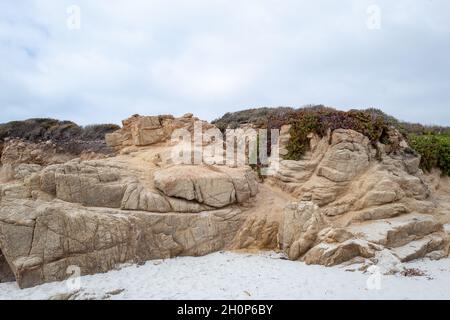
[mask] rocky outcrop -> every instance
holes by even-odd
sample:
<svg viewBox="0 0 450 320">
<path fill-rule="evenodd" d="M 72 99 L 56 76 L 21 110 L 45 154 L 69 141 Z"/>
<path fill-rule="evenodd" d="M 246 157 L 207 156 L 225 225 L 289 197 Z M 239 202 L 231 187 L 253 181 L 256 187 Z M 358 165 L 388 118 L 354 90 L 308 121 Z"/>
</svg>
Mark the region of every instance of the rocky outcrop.
<svg viewBox="0 0 450 320">
<path fill-rule="evenodd" d="M 256 195 L 258 188 L 258 183 L 253 172 L 248 169 L 217 168 L 198 166 L 176 166 L 157 171 L 154 176 L 155 186 L 167 196 L 179 198 L 204 204 L 210 207 L 219 208 L 238 202 L 244 202 Z"/>
<path fill-rule="evenodd" d="M 201 255 L 226 248 L 230 243 L 247 216 L 238 206 L 257 194 L 256 176 L 246 168 L 227 169 L 222 172 L 220 168 L 194 167 L 170 167 L 164 170 L 149 168 L 149 172 L 124 167 L 110 159 L 109 161 L 76 161 L 25 171 L 22 179 L 3 185 L 0 210 L 0 246 L 2 253 L 2 278 L 7 277 L 6 260 L 20 286 L 27 287 L 44 282 L 64 279 L 68 276 L 65 272 L 68 266 L 77 265 L 84 274 L 108 271 L 118 263 L 170 257 L 180 255 Z M 194 180 L 182 180 L 187 176 L 175 176 L 175 180 L 168 181 L 165 177 L 174 175 L 170 172 L 182 173 L 187 169 Z M 171 190 L 171 182 L 176 188 Z"/>
<path fill-rule="evenodd" d="M 71 275 L 66 272 L 70 266 L 79 267 L 82 275 L 108 271 L 123 262 L 136 262 L 182 255 L 201 255 L 231 247 L 233 240 L 248 216 L 248 205 L 258 192 L 258 184 L 256 176 L 250 168 L 203 165 L 176 165 L 162 159 L 171 151 L 167 136 L 173 128 L 178 126 L 174 118 L 162 116 L 163 128 L 154 122 L 155 116 L 145 120 L 138 118 L 136 126 L 130 124 L 136 139 L 132 141 L 134 150 L 114 157 L 94 160 L 73 159 L 60 164 L 45 165 L 29 164 L 19 164 L 11 167 L 11 179 L 0 186 L 0 281 L 10 280 L 13 276 L 21 287 L 27 287 L 50 281 L 63 280 Z M 140 149 L 139 145 L 150 143 L 152 134 L 162 138 L 158 147 Z M 179 122 L 192 123 L 192 115 L 187 115 Z"/>
<path fill-rule="evenodd" d="M 318 232 L 326 226 L 323 218 L 316 205 L 308 202 L 299 202 L 301 203 L 288 205 L 285 209 L 282 233 L 282 246 L 287 253 L 289 258 L 293 260 L 297 260 L 301 256 L 307 252 L 313 245 L 317 238 Z"/>
<path fill-rule="evenodd" d="M 38 143 L 30 142 L 18 139 L 11 139 L 5 142 L 1 155 L 0 162 L 4 165 L 10 165 L 14 166 L 25 163 L 26 164 L 31 164 L 46 165 L 56 163 L 63 163 L 76 157 L 76 156 L 65 153 L 58 152 L 57 146 L 50 141 L 43 143 Z"/>
<path fill-rule="evenodd" d="M 398 133 L 392 132 L 388 135 L 395 141 L 397 153 L 387 149 L 394 147 L 380 144 L 376 148 L 361 134 L 351 130 L 338 129 L 321 139 L 311 134 L 311 150 L 302 161 L 281 160 L 281 169 L 272 182 L 295 196 L 299 201 L 288 205 L 284 210 L 282 227 L 279 232 L 283 240 L 281 246 L 291 260 L 299 259 L 311 264 L 336 265 L 358 257 L 376 261 L 380 251 L 386 250 L 400 262 L 411 260 L 429 255 L 435 257 L 448 255 L 449 237 L 438 217 L 439 213 L 423 174 L 419 168 L 420 158 L 408 151 L 408 146 Z"/>
<path fill-rule="evenodd" d="M 84 161 L 74 160 L 61 165 L 48 166 L 41 171 L 31 175 L 23 181 L 28 188 L 33 199 L 50 198 L 55 198 L 63 201 L 82 204 L 86 206 L 97 207 L 120 208 L 126 210 L 140 210 L 152 212 L 197 212 L 211 210 L 246 201 L 256 194 L 258 188 L 255 174 L 248 168 L 223 168 L 207 166 L 189 166 L 179 165 L 166 168 L 158 168 L 152 167 L 129 170 L 125 164 L 112 161 Z"/>
<path fill-rule="evenodd" d="M 18 283 L 23 288 L 46 282 L 61 280 L 68 277 L 67 271 L 70 266 L 79 267 L 82 275 L 108 271 L 120 263 L 145 261 L 151 259 L 169 258 L 180 255 L 202 255 L 225 248 L 230 242 L 242 222 L 242 214 L 238 208 L 229 208 L 201 214 L 162 214 L 101 208 L 90 208 L 63 202 L 47 202 L 25 200 L 4 203 L 0 209 L 0 246 L 8 264 Z M 6 277 L 9 273 L 5 272 L 1 277 Z"/>
<path fill-rule="evenodd" d="M 290 135 L 291 125 L 284 125 L 280 127 L 279 142 L 279 155 L 282 156 L 286 156 L 288 155 L 288 151 L 287 147 L 290 140 Z"/>
<path fill-rule="evenodd" d="M 204 121 L 201 121 L 189 113 L 177 119 L 171 115 L 145 116 L 135 115 L 127 119 L 122 121 L 123 127 L 119 130 L 112 133 L 106 134 L 106 143 L 110 146 L 119 149 L 131 146 L 147 146 L 163 142 L 169 139 L 175 130 L 183 128 L 193 133 L 195 122 L 201 122 L 204 130 L 215 127 Z"/>
<path fill-rule="evenodd" d="M 449 254 L 448 206 L 440 205 L 440 200 L 449 198 L 445 180 L 427 179 L 419 168 L 420 159 L 410 150 L 397 131 L 388 132 L 389 145 L 373 145 L 366 136 L 354 131 L 338 129 L 322 137 L 310 133 L 310 151 L 299 161 L 281 160 L 278 172 L 261 183 L 252 169 L 242 164 L 233 166 L 200 164 L 176 164 L 170 156 L 175 143 L 169 140 L 175 130 L 182 128 L 192 133 L 198 119 L 187 113 L 181 119 L 170 116 L 135 116 L 123 121 L 122 129 L 106 135 L 106 142 L 119 152 L 113 156 L 96 159 L 86 157 L 51 159 L 58 154 L 49 142 L 47 152 L 32 150 L 36 146 L 18 141 L 5 144 L 2 160 L 8 164 L 6 178 L 0 186 L 0 282 L 15 279 L 22 288 L 50 281 L 63 280 L 71 275 L 66 272 L 73 266 L 79 267 L 82 275 L 107 271 L 124 262 L 135 262 L 185 255 L 197 256 L 224 249 L 282 249 L 289 259 L 329 266 L 356 261 L 376 263 L 387 257 L 395 268 L 402 262 L 426 256 L 436 260 Z M 281 156 L 286 154 L 290 127 L 284 126 L 280 136 Z M 200 122 L 203 131 L 215 127 L 205 122 Z M 202 150 L 194 148 L 192 159 Z"/>
</svg>

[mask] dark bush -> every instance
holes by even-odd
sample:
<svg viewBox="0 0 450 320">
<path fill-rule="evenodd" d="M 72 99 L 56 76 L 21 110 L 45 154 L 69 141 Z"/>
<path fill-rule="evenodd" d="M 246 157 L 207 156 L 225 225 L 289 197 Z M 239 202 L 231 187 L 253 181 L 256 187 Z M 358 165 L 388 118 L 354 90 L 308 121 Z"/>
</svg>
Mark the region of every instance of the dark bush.
<svg viewBox="0 0 450 320">
<path fill-rule="evenodd" d="M 267 127 L 268 119 L 283 119 L 287 121 L 288 115 L 294 111 L 294 109 L 289 107 L 268 108 L 264 107 L 265 108 L 257 108 L 244 110 L 232 113 L 228 113 L 224 114 L 221 118 L 212 121 L 219 129 L 223 131 L 228 128 L 234 129 L 240 126 L 238 125 L 250 123 L 258 127 Z"/>
<path fill-rule="evenodd" d="M 0 139 L 4 140 L 6 138 L 19 138 L 34 142 L 47 140 L 58 141 L 74 140 L 75 139 L 90 141 L 95 140 L 104 140 L 105 133 L 109 133 L 119 129 L 119 126 L 112 124 L 107 124 L 89 125 L 85 127 L 82 127 L 70 121 L 61 121 L 53 119 L 41 118 L 43 119 L 30 119 L 22 121 L 15 121 L 4 124 L 0 124 Z"/>
<path fill-rule="evenodd" d="M 46 118 L 39 118 L 35 119 L 30 119 L 22 121 L 14 121 L 0 125 L 0 143 L 7 138 L 14 138 L 23 139 L 32 142 L 51 141 L 57 145 L 61 152 L 66 152 L 78 155 L 85 151 L 90 151 L 102 153 L 109 153 L 113 151 L 106 146 L 104 139 L 106 134 L 117 130 L 121 127 L 113 124 L 105 124 L 89 125 L 85 127 L 79 126 L 73 122 L 69 121 L 62 121 Z"/>
<path fill-rule="evenodd" d="M 113 124 L 93 124 L 95 125 L 90 125 L 83 127 L 80 137 L 83 140 L 103 140 L 106 134 L 109 133 L 113 132 L 121 128 L 117 125 Z"/>
</svg>

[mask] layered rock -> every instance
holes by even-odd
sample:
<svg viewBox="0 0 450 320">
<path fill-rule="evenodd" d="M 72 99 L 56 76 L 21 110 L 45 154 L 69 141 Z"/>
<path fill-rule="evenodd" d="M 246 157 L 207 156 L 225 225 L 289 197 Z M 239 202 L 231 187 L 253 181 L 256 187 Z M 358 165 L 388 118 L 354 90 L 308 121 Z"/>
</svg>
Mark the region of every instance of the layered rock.
<svg viewBox="0 0 450 320">
<path fill-rule="evenodd" d="M 147 146 L 163 142 L 169 139 L 175 130 L 183 128 L 193 133 L 195 123 L 200 121 L 204 129 L 212 128 L 213 126 L 206 122 L 200 120 L 189 113 L 177 119 L 171 115 L 145 116 L 135 115 L 127 119 L 122 121 L 123 126 L 120 130 L 107 134 L 105 138 L 108 145 L 119 149 L 132 146 Z"/>
<path fill-rule="evenodd" d="M 49 166 L 37 172 L 30 171 L 22 180 L 3 185 L 0 212 L 0 247 L 4 257 L 2 261 L 2 278 L 9 276 L 3 267 L 7 261 L 20 287 L 26 287 L 49 281 L 67 279 L 66 268 L 72 264 L 80 267 L 82 274 L 87 274 L 106 271 L 123 262 L 173 257 L 179 255 L 201 255 L 226 248 L 232 240 L 247 216 L 237 205 L 247 202 L 257 191 L 256 178 L 250 170 L 245 168 L 229 169 L 224 174 L 219 168 L 211 169 L 200 167 L 173 167 L 154 172 L 154 180 L 149 180 L 140 172 L 126 171 L 118 164 L 99 161 L 82 162 L 72 161 L 65 164 Z M 180 175 L 180 181 L 174 180 L 177 192 L 173 192 L 168 181 L 163 178 L 171 169 L 178 173 L 187 170 L 197 179 L 192 185 L 184 183 Z"/>
<path fill-rule="evenodd" d="M 177 165 L 165 168 L 153 168 L 149 165 L 147 169 L 142 168 L 130 169 L 123 163 L 111 161 L 84 161 L 74 160 L 61 165 L 48 166 L 41 171 L 31 175 L 24 180 L 26 185 L 30 190 L 31 196 L 35 199 L 46 198 L 56 198 L 63 201 L 82 204 L 86 206 L 99 207 L 119 208 L 127 210 L 140 210 L 154 212 L 198 212 L 227 206 L 236 203 L 241 203 L 246 201 L 257 193 L 257 183 L 255 174 L 248 168 L 230 168 L 222 167 Z"/>
<path fill-rule="evenodd" d="M 151 259 L 167 258 L 182 255 L 201 255 L 231 247 L 234 238 L 248 216 L 247 207 L 258 191 L 257 177 L 249 167 L 230 168 L 223 166 L 199 165 L 175 165 L 169 161 L 160 161 L 170 151 L 169 132 L 179 125 L 172 122 L 190 123 L 194 120 L 191 115 L 187 115 L 181 120 L 163 116 L 162 122 L 154 123 L 155 116 L 145 120 L 135 119 L 138 124 L 130 124 L 135 150 L 114 157 L 97 160 L 73 159 L 64 163 L 48 165 L 22 164 L 12 167 L 12 179 L 0 186 L 0 281 L 15 279 L 21 287 L 27 287 L 50 281 L 63 280 L 71 275 L 66 271 L 72 266 L 79 267 L 82 275 L 108 271 L 123 262 L 139 262 Z M 159 142 L 159 147 L 142 148 L 138 146 Z"/>
<path fill-rule="evenodd" d="M 176 129 L 184 128 L 191 134 L 198 119 L 188 114 L 180 118 L 169 116 L 135 116 L 123 121 L 123 128 L 106 136 L 107 144 L 120 152 L 113 157 L 100 159 L 72 158 L 62 159 L 62 163 L 48 162 L 45 154 L 28 152 L 28 146 L 10 148 L 7 144 L 3 151 L 5 162 L 10 164 L 8 177 L 0 187 L 0 282 L 15 279 L 22 288 L 45 282 L 66 279 L 71 266 L 77 266 L 83 275 L 107 271 L 122 263 L 186 255 L 197 256 L 224 249 L 282 249 L 290 259 L 329 266 L 363 260 L 375 263 L 387 256 L 395 264 L 426 256 L 437 259 L 448 255 L 449 247 L 448 206 L 440 205 L 440 200 L 448 197 L 448 191 L 442 181 L 426 179 L 419 168 L 420 159 L 410 149 L 395 129 L 388 133 L 391 144 L 374 146 L 364 135 L 351 130 L 335 130 L 324 137 L 310 134 L 310 150 L 301 161 L 282 160 L 278 173 L 261 184 L 252 170 L 241 162 L 240 166 L 177 164 L 173 161 L 170 137 Z M 281 155 L 286 155 L 290 129 L 286 125 L 280 135 Z M 214 127 L 202 121 L 202 131 Z M 193 159 L 201 149 L 193 149 L 190 155 Z"/>
<path fill-rule="evenodd" d="M 248 169 L 234 169 L 225 167 L 221 168 L 190 166 L 176 166 L 161 170 L 155 172 L 154 178 L 156 187 L 164 193 L 165 195 L 192 201 L 193 200 L 211 207 L 220 208 L 238 202 L 244 202 L 256 195 L 258 188 L 258 183 L 253 172 Z"/>
<path fill-rule="evenodd" d="M 11 270 L 20 287 L 24 288 L 45 282 L 67 279 L 69 266 L 79 267 L 82 275 L 108 271 L 120 263 L 145 261 L 151 259 L 169 258 L 180 255 L 202 255 L 225 248 L 230 243 L 242 220 L 241 211 L 237 208 L 228 208 L 201 214 L 161 214 L 138 211 L 129 211 L 101 208 L 90 208 L 63 202 L 48 202 L 25 200 L 4 203 L 0 209 L 0 246 L 9 266 L 1 276 L 11 278 L 11 274 L 6 271 Z M 4 267 L 4 263 L 0 263 L 0 267 Z"/>
<path fill-rule="evenodd" d="M 448 255 L 449 245 L 449 237 L 439 219 L 439 210 L 429 188 L 419 167 L 420 158 L 408 150 L 406 142 L 401 139 L 399 134 L 389 133 L 396 145 L 397 152 L 391 152 L 392 144 L 386 145 L 379 144 L 376 148 L 361 134 L 351 130 L 339 129 L 321 139 L 311 134 L 311 150 L 302 161 L 281 160 L 281 170 L 272 182 L 295 196 L 299 201 L 288 205 L 284 210 L 282 227 L 279 232 L 283 240 L 281 246 L 291 260 L 299 259 L 311 264 L 336 265 L 358 257 L 377 261 L 380 252 L 386 250 L 401 263 L 428 255 L 435 258 Z"/>
</svg>

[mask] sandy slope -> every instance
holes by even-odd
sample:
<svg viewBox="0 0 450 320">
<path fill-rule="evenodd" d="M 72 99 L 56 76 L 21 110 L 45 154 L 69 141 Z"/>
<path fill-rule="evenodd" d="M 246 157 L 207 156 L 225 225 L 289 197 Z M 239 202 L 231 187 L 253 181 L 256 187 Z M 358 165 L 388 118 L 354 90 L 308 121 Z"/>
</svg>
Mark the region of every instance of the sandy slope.
<svg viewBox="0 0 450 320">
<path fill-rule="evenodd" d="M 419 268 L 425 272 L 427 276 L 407 277 L 401 275 L 389 276 L 381 276 L 381 289 L 369 289 L 367 284 L 370 274 L 355 271 L 351 272 L 342 267 L 327 268 L 320 266 L 307 266 L 302 263 L 283 260 L 273 252 L 254 254 L 231 252 L 220 252 L 202 257 L 181 257 L 168 260 L 149 261 L 143 266 L 130 265 L 108 273 L 82 277 L 80 290 L 69 298 L 82 299 L 450 299 L 450 259 L 435 261 L 424 260 L 405 265 L 409 268 Z M 33 288 L 20 290 L 15 283 L 0 283 L 0 299 L 47 299 L 51 297 L 67 298 L 74 289 L 69 289 L 66 282 L 44 284 Z"/>
</svg>

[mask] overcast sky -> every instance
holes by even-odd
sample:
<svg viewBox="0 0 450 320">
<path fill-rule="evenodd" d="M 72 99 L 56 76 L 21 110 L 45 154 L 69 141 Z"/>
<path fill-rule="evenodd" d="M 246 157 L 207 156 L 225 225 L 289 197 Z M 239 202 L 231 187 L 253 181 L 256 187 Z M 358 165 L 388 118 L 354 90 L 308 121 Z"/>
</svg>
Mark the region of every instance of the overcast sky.
<svg viewBox="0 0 450 320">
<path fill-rule="evenodd" d="M 403 120 L 433 124 L 450 125 L 450 0 L 316 0 L 312 1 L 290 0 L 98 0 L 72 1 L 54 0 L 18 1 L 0 0 L 0 122 L 37 117 L 49 117 L 72 120 L 81 124 L 117 122 L 135 113 L 147 115 L 169 113 L 176 115 L 191 112 L 203 119 L 211 120 L 229 111 L 262 106 L 301 106 L 307 104 L 323 104 L 341 109 L 377 107 Z M 76 28 L 76 11 L 67 10 L 71 4 L 81 8 L 80 30 Z"/>
</svg>

